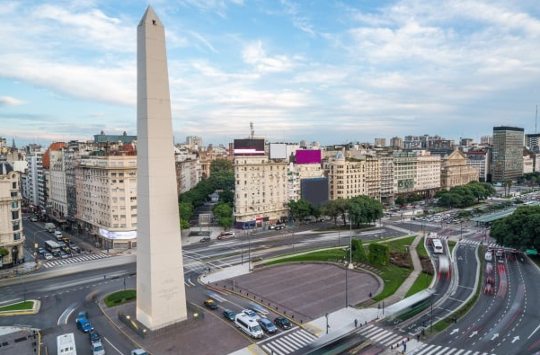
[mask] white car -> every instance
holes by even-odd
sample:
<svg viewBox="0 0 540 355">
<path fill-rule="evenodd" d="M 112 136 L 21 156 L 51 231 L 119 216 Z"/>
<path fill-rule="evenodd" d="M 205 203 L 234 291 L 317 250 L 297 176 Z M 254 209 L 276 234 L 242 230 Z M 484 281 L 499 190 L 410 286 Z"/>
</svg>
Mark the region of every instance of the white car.
<svg viewBox="0 0 540 355">
<path fill-rule="evenodd" d="M 44 257 L 46 260 L 50 260 L 53 259 L 53 255 L 50 253 L 46 252 L 44 255 Z"/>
</svg>

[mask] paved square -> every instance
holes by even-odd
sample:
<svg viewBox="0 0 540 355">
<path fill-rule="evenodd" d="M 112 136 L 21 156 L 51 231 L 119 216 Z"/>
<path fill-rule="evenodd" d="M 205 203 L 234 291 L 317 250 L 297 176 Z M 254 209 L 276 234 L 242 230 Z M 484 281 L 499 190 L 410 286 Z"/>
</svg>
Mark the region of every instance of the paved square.
<svg viewBox="0 0 540 355">
<path fill-rule="evenodd" d="M 232 279 L 236 287 L 262 298 L 266 302 L 278 305 L 287 310 L 291 310 L 305 321 L 317 318 L 329 312 L 345 307 L 346 270 L 331 264 L 315 264 L 298 264 L 282 265 L 259 270 L 247 275 L 240 276 Z M 354 305 L 369 299 L 369 293 L 375 294 L 379 286 L 377 278 L 368 273 L 348 270 L 348 290 L 349 304 Z"/>
</svg>

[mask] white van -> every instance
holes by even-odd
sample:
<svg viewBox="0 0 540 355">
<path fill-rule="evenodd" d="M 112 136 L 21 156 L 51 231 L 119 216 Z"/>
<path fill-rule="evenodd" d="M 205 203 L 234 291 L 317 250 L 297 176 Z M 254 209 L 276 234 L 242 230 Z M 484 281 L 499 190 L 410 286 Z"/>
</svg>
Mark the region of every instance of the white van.
<svg viewBox="0 0 540 355">
<path fill-rule="evenodd" d="M 488 262 L 492 261 L 493 257 L 492 251 L 487 251 L 485 254 L 485 260 Z"/>
<path fill-rule="evenodd" d="M 235 316 L 235 325 L 247 334 L 253 338 L 259 339 L 263 337 L 264 334 L 260 326 L 257 321 L 245 314 L 240 313 Z"/>
</svg>

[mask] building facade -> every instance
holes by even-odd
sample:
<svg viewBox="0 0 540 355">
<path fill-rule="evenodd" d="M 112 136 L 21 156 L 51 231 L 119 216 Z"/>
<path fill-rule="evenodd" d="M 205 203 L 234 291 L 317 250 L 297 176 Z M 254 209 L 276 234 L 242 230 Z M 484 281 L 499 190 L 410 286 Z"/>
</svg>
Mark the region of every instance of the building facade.
<svg viewBox="0 0 540 355">
<path fill-rule="evenodd" d="M 127 149 L 123 149 L 109 152 L 99 151 L 81 158 L 79 163 L 75 170 L 77 206 L 77 218 L 80 229 L 94 236 L 97 245 L 103 248 L 129 248 L 135 245 L 137 233 L 137 164 L 136 153 L 133 148 Z"/>
<path fill-rule="evenodd" d="M 280 220 L 286 220 L 288 216 L 287 169 L 287 163 L 284 161 L 272 161 L 264 154 L 263 156 L 235 156 L 234 162 L 235 182 L 235 194 L 234 215 L 236 222 L 236 226 L 243 229 L 252 228 L 268 223 L 273 223 Z"/>
<path fill-rule="evenodd" d="M 393 149 L 400 150 L 398 149 L 403 149 L 403 139 L 399 137 L 394 137 L 390 139 L 390 145 Z"/>
<path fill-rule="evenodd" d="M 444 189 L 449 189 L 456 186 L 461 186 L 473 181 L 479 181 L 479 171 L 474 167 L 470 165 L 467 157 L 459 150 L 456 150 L 447 157 L 443 158 L 441 172 L 441 187 Z"/>
<path fill-rule="evenodd" d="M 24 261 L 24 253 L 23 246 L 25 239 L 23 231 L 21 203 L 22 205 L 22 198 L 20 192 L 20 186 L 19 173 L 14 171 L 11 165 L 4 160 L 0 160 L 0 268 L 5 268 L 14 266 Z"/>
<path fill-rule="evenodd" d="M 523 175 L 523 156 L 524 134 L 524 129 L 522 128 L 505 126 L 493 127 L 493 140 L 492 163 L 492 178 L 493 182 L 505 182 L 509 180 L 514 180 Z"/>
<path fill-rule="evenodd" d="M 48 150 L 49 157 L 50 187 L 50 197 L 51 213 L 54 219 L 61 223 L 66 221 L 68 210 L 66 175 L 65 155 L 66 143 L 53 143 Z"/>
<path fill-rule="evenodd" d="M 490 149 L 485 148 L 483 149 L 470 150 L 465 153 L 468 160 L 468 164 L 477 170 L 479 175 L 479 181 L 484 182 L 488 182 L 490 175 L 490 166 L 491 158 Z"/>
<path fill-rule="evenodd" d="M 536 153 L 540 153 L 540 133 L 536 133 L 532 134 L 527 134 L 525 137 L 525 144 L 532 152 Z"/>
<path fill-rule="evenodd" d="M 342 152 L 338 152 L 335 157 L 329 160 L 326 165 L 328 170 L 329 200 L 346 199 L 366 194 L 365 179 L 365 172 L 366 164 L 365 160 L 346 160 L 346 159 Z"/>
<path fill-rule="evenodd" d="M 188 191 L 195 187 L 201 180 L 202 176 L 202 171 L 200 162 L 198 158 L 193 159 L 188 159 L 181 161 L 175 161 L 176 177 L 178 194 L 180 194 Z"/>
</svg>

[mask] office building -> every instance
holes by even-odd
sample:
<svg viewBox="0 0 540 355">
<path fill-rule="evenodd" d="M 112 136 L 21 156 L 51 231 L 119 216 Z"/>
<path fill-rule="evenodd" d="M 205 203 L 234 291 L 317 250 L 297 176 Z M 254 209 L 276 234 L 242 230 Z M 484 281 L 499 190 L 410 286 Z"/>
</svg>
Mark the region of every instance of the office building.
<svg viewBox="0 0 540 355">
<path fill-rule="evenodd" d="M 525 137 L 525 146 L 529 148 L 532 152 L 536 153 L 540 153 L 540 133 L 535 133 L 533 134 L 527 134 Z"/>
<path fill-rule="evenodd" d="M 522 128 L 505 126 L 493 127 L 493 140 L 492 163 L 492 178 L 493 182 L 505 182 L 509 180 L 514 180 L 523 175 L 523 157 L 524 135 L 524 129 Z"/>
<path fill-rule="evenodd" d="M 377 147 L 385 147 L 386 145 L 386 139 L 384 138 L 375 138 L 374 141 L 374 146 Z"/>
<path fill-rule="evenodd" d="M 403 139 L 399 137 L 394 137 L 390 139 L 390 146 L 394 149 L 396 150 L 403 149 Z"/>
</svg>

